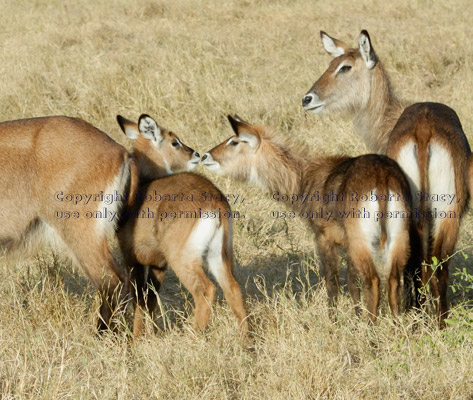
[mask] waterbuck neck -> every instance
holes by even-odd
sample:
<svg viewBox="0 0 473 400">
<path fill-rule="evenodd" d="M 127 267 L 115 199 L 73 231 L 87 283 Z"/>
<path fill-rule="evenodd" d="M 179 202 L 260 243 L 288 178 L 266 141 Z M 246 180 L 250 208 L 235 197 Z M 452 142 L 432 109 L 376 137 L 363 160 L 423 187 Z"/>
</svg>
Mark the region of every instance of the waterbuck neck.
<svg viewBox="0 0 473 400">
<path fill-rule="evenodd" d="M 134 159 L 137 166 L 140 181 L 148 181 L 161 178 L 172 174 L 170 167 L 163 156 L 150 158 L 146 153 L 139 150 L 140 149 L 136 149 L 132 154 L 133 159 Z"/>
<path fill-rule="evenodd" d="M 354 125 L 356 130 L 370 150 L 382 154 L 386 153 L 389 136 L 396 123 L 405 107 L 405 105 L 395 97 L 388 75 L 379 61 L 373 71 L 371 79 L 370 95 L 366 106 L 355 112 L 354 119 Z"/>
<path fill-rule="evenodd" d="M 258 161 L 255 165 L 252 173 L 250 174 L 249 181 L 254 184 L 271 193 L 277 191 L 283 194 L 299 194 L 302 188 L 302 183 L 304 172 L 304 167 L 310 160 L 297 150 L 295 145 L 288 140 L 272 135 L 271 139 L 262 141 L 260 152 L 257 157 Z"/>
</svg>

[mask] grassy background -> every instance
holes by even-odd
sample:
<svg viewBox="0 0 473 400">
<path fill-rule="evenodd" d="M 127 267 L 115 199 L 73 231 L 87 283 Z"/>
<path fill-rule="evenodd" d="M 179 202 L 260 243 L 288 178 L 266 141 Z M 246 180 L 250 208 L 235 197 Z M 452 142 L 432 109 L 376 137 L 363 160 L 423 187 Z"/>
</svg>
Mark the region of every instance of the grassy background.
<svg viewBox="0 0 473 400">
<path fill-rule="evenodd" d="M 117 113 L 133 119 L 145 111 L 176 132 L 184 142 L 202 153 L 232 134 L 225 115 L 234 112 L 250 122 L 267 123 L 309 147 L 316 154 L 360 154 L 367 150 L 354 133 L 350 120 L 306 114 L 300 105 L 302 97 L 328 65 L 329 58 L 320 44 L 319 29 L 354 46 L 361 29 L 367 29 L 400 97 L 415 101 L 431 100 L 446 103 L 457 111 L 468 137 L 472 142 L 473 30 L 473 4 L 468 0 L 445 2 L 428 0 L 385 2 L 344 0 L 331 2 L 292 0 L 245 0 L 117 1 L 1 0 L 0 40 L 2 44 L 0 94 L 1 120 L 60 114 L 82 117 L 129 148 L 114 119 Z M 385 308 L 376 327 L 354 318 L 349 297 L 342 297 L 337 323 L 328 318 L 325 292 L 319 283 L 319 267 L 312 236 L 301 220 L 272 220 L 269 211 L 285 209 L 257 190 L 210 175 L 224 193 L 240 194 L 246 201 L 233 207 L 247 217 L 236 222 L 234 238 L 238 278 L 246 292 L 255 344 L 250 351 L 239 342 L 233 318 L 225 303 L 217 304 L 209 330 L 203 334 L 192 331 L 190 298 L 170 273 L 162 297 L 163 318 L 157 324 L 167 329 L 152 332 L 134 343 L 123 337 L 96 338 L 97 297 L 78 271 L 47 252 L 12 269 L 0 264 L 0 394 L 4 399 L 144 399 L 305 399 L 328 398 L 473 398 L 473 358 L 472 315 L 463 309 L 473 289 L 455 276 L 452 283 L 463 285 L 451 295 L 457 324 L 439 333 L 427 316 L 404 315 L 400 324 L 394 324 Z M 451 271 L 461 268 L 472 274 L 472 211 L 465 218 L 458 247 L 470 257 L 455 256 Z"/>
</svg>

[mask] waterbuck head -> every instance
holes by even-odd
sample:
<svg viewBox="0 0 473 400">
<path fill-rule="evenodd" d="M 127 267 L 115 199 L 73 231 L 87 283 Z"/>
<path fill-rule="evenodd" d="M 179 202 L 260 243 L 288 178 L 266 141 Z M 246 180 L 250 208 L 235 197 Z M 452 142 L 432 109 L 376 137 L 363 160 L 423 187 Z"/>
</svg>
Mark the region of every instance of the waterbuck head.
<svg viewBox="0 0 473 400">
<path fill-rule="evenodd" d="M 235 133 L 235 135 L 227 139 L 203 155 L 202 160 L 203 165 L 209 170 L 221 175 L 228 176 L 241 181 L 252 181 L 255 176 L 254 167 L 258 160 L 258 154 L 260 150 L 262 138 L 261 136 L 262 132 L 261 127 L 251 125 L 237 117 L 233 117 L 229 115 L 228 119 Z"/>
<path fill-rule="evenodd" d="M 368 32 L 364 30 L 360 32 L 358 48 L 350 48 L 343 42 L 331 37 L 324 32 L 320 32 L 322 43 L 325 49 L 333 58 L 328 68 L 316 82 L 302 100 L 302 105 L 305 110 L 317 113 L 337 111 L 342 112 L 353 112 L 367 106 L 370 97 L 372 76 L 378 64 L 378 60 L 373 48 Z"/>
<path fill-rule="evenodd" d="M 138 123 L 128 120 L 118 114 L 117 120 L 122 130 L 128 138 L 135 140 L 134 157 L 138 167 L 140 177 L 146 179 L 156 179 L 165 175 L 168 175 L 180 170 L 192 170 L 200 163 L 200 155 L 191 148 L 183 143 L 176 134 L 159 126 L 154 119 L 143 113 L 139 118 Z"/>
</svg>

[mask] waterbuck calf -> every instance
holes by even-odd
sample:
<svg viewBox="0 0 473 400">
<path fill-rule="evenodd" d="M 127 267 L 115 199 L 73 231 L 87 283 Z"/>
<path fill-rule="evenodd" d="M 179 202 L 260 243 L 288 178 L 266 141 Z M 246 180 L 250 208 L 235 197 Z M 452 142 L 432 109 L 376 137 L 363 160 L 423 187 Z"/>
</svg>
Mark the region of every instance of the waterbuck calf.
<svg viewBox="0 0 473 400">
<path fill-rule="evenodd" d="M 256 185 L 278 196 L 295 196 L 306 201 L 294 201 L 292 206 L 309 224 L 315 235 L 318 252 L 323 267 L 330 304 L 335 305 L 339 290 L 337 245 L 345 246 L 348 257 L 349 289 L 358 308 L 360 292 L 356 277 L 360 277 L 364 285 L 364 292 L 370 319 L 374 321 L 378 311 L 380 278 L 386 279 L 387 294 L 390 307 L 394 314 L 398 314 L 401 300 L 399 281 L 409 254 L 409 187 L 406 178 L 396 163 L 387 157 L 379 155 L 366 155 L 354 158 L 340 156 L 336 157 L 310 157 L 298 151 L 290 141 L 281 137 L 262 126 L 256 126 L 228 116 L 235 134 L 202 156 L 203 165 L 212 171 Z M 382 263 L 374 262 L 381 256 Z"/>
<path fill-rule="evenodd" d="M 468 200 L 467 184 L 465 174 L 470 153 L 470 148 L 457 115 L 451 108 L 439 103 L 417 103 L 406 108 L 394 95 L 388 75 L 373 48 L 368 32 L 362 30 L 357 48 L 351 48 L 343 42 L 321 32 L 321 37 L 324 48 L 333 58 L 328 68 L 303 98 L 302 103 L 305 109 L 317 114 L 340 112 L 353 114 L 355 127 L 369 148 L 379 153 L 385 154 L 397 161 L 407 176 L 413 196 L 413 207 L 416 224 L 416 237 L 412 241 L 419 244 L 412 247 L 413 252 L 419 252 L 418 261 L 414 256 L 410 263 L 420 269 L 421 259 L 429 265 L 421 268 L 421 279 L 423 286 L 430 282 L 433 296 L 437 299 L 437 308 L 440 327 L 444 327 L 444 320 L 448 312 L 447 292 L 448 284 L 448 256 L 453 254 L 459 230 L 460 222 Z M 431 266 L 435 259 L 443 261 L 434 272 Z M 455 201 L 446 201 L 442 195 L 447 195 Z M 417 298 L 418 303 L 423 303 L 424 298 Z"/>
<path fill-rule="evenodd" d="M 143 163 L 147 163 L 146 157 L 138 154 L 134 155 L 138 168 L 142 173 L 138 193 L 132 206 L 127 209 L 118 231 L 118 238 L 127 266 L 132 268 L 132 280 L 136 285 L 137 298 L 133 331 L 135 336 L 139 335 L 143 328 L 143 308 L 153 311 L 157 304 L 157 299 L 154 291 L 146 291 L 148 284 L 152 283 L 157 291 L 161 286 L 167 266 L 171 267 L 183 284 L 193 297 L 195 305 L 195 320 L 198 328 L 203 329 L 207 326 L 217 289 L 204 273 L 202 264 L 205 259 L 210 270 L 223 290 L 226 299 L 236 317 L 243 336 L 247 334 L 248 327 L 246 319 L 246 313 L 240 288 L 233 275 L 232 225 L 232 212 L 224 195 L 207 179 L 199 175 L 186 172 L 170 176 L 175 170 L 192 169 L 200 160 L 198 154 L 182 143 L 176 135 L 165 135 L 153 119 L 146 115 L 142 115 L 137 124 L 118 116 L 119 124 L 128 137 L 139 139 L 144 136 L 155 137 L 162 152 L 162 158 L 153 160 L 145 169 Z M 152 177 L 161 179 L 146 180 L 146 172 L 153 168 Z M 140 148 L 137 144 L 135 152 Z"/>
</svg>

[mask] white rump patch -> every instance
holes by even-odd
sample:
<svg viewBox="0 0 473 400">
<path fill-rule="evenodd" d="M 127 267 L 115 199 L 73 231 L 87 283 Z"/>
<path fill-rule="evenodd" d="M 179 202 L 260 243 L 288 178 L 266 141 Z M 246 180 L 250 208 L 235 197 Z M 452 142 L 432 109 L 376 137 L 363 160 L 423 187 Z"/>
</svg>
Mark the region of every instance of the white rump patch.
<svg viewBox="0 0 473 400">
<path fill-rule="evenodd" d="M 217 229 L 214 236 L 211 241 L 209 246 L 207 258 L 209 269 L 212 274 L 217 280 L 219 283 L 223 280 L 221 275 L 223 264 L 222 254 L 223 240 L 223 225 L 220 225 Z"/>
<path fill-rule="evenodd" d="M 455 174 L 452 157 L 448 151 L 439 143 L 433 142 L 430 146 L 430 156 L 428 174 L 430 195 L 446 195 L 450 198 L 455 199 L 450 203 L 444 199 L 442 201 L 434 199 L 430 201 L 433 212 L 436 208 L 437 213 L 447 213 L 454 210 L 456 201 L 457 201 L 455 181 Z M 443 219 L 441 218 L 434 218 L 433 232 L 434 236 L 437 235 L 438 228 Z"/>
<path fill-rule="evenodd" d="M 223 262 L 222 253 L 224 230 L 223 226 L 218 218 L 213 219 L 202 219 L 198 221 L 187 241 L 185 251 L 189 252 L 194 257 L 202 257 L 207 250 L 207 260 L 210 272 L 221 285 L 224 278 L 222 274 Z M 231 227 L 229 240 L 231 241 Z"/>
<path fill-rule="evenodd" d="M 420 173 L 417 160 L 417 146 L 415 142 L 409 140 L 403 147 L 399 153 L 396 160 L 405 174 L 408 180 L 410 188 L 411 196 L 413 197 L 412 206 L 414 208 L 418 208 L 419 202 L 416 198 L 415 194 L 420 190 Z"/>
<path fill-rule="evenodd" d="M 375 255 L 378 254 L 379 246 L 376 246 L 379 242 L 381 231 L 381 226 L 379 221 L 376 221 L 376 216 L 379 215 L 379 205 L 377 201 L 371 201 L 367 200 L 369 201 L 359 203 L 359 207 L 360 209 L 364 207 L 369 214 L 369 218 L 359 218 L 360 227 L 363 234 L 365 243 L 373 257 L 373 260 L 375 260 Z M 376 197 L 377 193 L 375 188 L 372 192 Z M 360 240 L 364 240 L 361 237 Z"/>
<path fill-rule="evenodd" d="M 413 211 L 419 208 L 420 202 L 417 193 L 421 190 L 420 185 L 420 172 L 418 164 L 418 149 L 417 144 L 413 141 L 408 141 L 403 147 L 399 153 L 396 160 L 405 174 L 408 180 L 412 201 L 412 207 Z M 428 235 L 424 235 L 422 245 L 424 249 L 427 249 L 428 243 Z M 430 207 L 430 203 L 426 201 L 425 208 L 427 211 Z"/>
<path fill-rule="evenodd" d="M 364 207 L 369 214 L 369 218 L 359 218 L 359 225 L 361 233 L 359 240 L 362 240 L 369 250 L 378 275 L 382 282 L 385 282 L 391 271 L 392 253 L 399 239 L 405 232 L 407 214 L 404 201 L 388 201 L 386 205 L 386 211 L 393 218 L 384 218 L 380 213 L 380 205 L 378 201 L 368 201 L 359 204 L 359 207 Z M 381 224 L 384 219 L 386 232 L 386 242 L 382 251 L 380 247 L 381 231 Z M 390 198 L 396 198 L 398 194 L 391 191 L 388 192 Z M 371 191 L 377 196 L 377 189 Z"/>
<path fill-rule="evenodd" d="M 392 260 L 392 253 L 395 248 L 400 236 L 404 234 L 407 226 L 406 223 L 407 213 L 405 201 L 388 201 L 387 206 L 387 212 L 396 217 L 386 219 L 386 227 L 387 239 L 383 256 L 383 271 L 378 271 L 378 274 L 386 280 L 391 272 Z M 397 194 L 389 190 L 389 194 L 390 198 L 396 198 Z"/>
<path fill-rule="evenodd" d="M 186 251 L 195 252 L 201 254 L 209 248 L 210 243 L 214 236 L 219 224 L 219 220 L 216 218 L 211 218 L 205 219 L 201 218 L 195 225 L 187 241 L 186 246 Z"/>
</svg>

